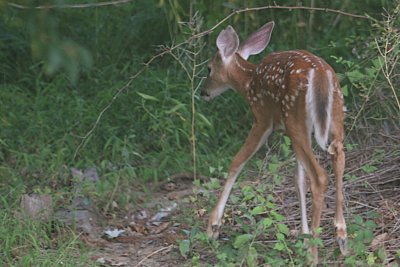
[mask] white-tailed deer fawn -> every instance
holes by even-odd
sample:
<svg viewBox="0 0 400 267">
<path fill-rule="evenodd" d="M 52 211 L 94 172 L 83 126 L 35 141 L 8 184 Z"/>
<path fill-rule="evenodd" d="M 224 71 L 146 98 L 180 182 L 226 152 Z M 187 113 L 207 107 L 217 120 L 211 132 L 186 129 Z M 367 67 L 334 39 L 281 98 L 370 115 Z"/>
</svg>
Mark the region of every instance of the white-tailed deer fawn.
<svg viewBox="0 0 400 267">
<path fill-rule="evenodd" d="M 275 52 L 268 55 L 257 65 L 247 61 L 248 56 L 258 54 L 264 50 L 269 42 L 274 22 L 269 22 L 251 35 L 243 44 L 239 46 L 239 39 L 234 29 L 230 25 L 219 34 L 216 43 L 218 50 L 215 56 L 209 61 L 208 68 L 209 72 L 202 91 L 202 95 L 206 100 L 210 100 L 230 88 L 236 90 L 247 100 L 254 116 L 254 122 L 251 130 L 244 144 L 232 161 L 225 186 L 217 204 L 210 215 L 207 232 L 210 239 L 218 237 L 225 206 L 233 185 L 244 165 L 266 141 L 275 128 L 283 128 L 292 141 L 292 145 L 297 159 L 296 187 L 300 204 L 302 233 L 310 233 L 307 221 L 306 206 L 306 173 L 309 178 L 312 195 L 312 214 L 311 225 L 312 235 L 316 235 L 315 229 L 320 226 L 321 211 L 324 205 L 324 196 L 328 182 L 327 172 L 320 166 L 312 149 L 312 133 L 321 148 L 332 155 L 333 169 L 336 179 L 336 210 L 334 222 L 336 229 L 337 240 L 342 253 L 345 254 L 347 249 L 347 238 L 346 225 L 343 213 L 343 194 L 342 190 L 345 156 L 342 143 L 344 134 L 343 123 L 343 97 L 339 83 L 333 70 L 324 60 L 306 51 L 298 50 L 291 51 Z M 318 260 L 317 247 L 311 247 L 314 265 Z"/>
</svg>

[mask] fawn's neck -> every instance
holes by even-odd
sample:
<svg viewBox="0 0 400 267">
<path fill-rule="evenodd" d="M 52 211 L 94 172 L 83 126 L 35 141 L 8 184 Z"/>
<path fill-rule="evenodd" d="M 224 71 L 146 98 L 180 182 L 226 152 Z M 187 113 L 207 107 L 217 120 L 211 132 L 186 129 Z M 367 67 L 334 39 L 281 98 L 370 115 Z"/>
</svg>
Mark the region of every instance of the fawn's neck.
<svg viewBox="0 0 400 267">
<path fill-rule="evenodd" d="M 253 75 L 256 69 L 256 65 L 252 63 L 247 61 L 237 54 L 236 54 L 233 59 L 232 65 L 232 69 L 229 74 L 232 88 L 239 92 L 242 96 L 246 98 L 247 92 L 249 89 L 251 81 L 253 77 Z"/>
</svg>

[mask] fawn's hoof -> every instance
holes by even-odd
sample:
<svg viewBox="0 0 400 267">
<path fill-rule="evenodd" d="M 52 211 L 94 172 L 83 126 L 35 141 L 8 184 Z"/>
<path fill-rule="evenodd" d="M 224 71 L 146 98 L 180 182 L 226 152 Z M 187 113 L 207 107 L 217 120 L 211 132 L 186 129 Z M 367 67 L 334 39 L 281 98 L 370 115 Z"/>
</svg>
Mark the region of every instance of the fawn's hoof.
<svg viewBox="0 0 400 267">
<path fill-rule="evenodd" d="M 219 235 L 219 230 L 220 226 L 218 225 L 209 225 L 207 230 L 207 234 L 209 239 L 214 240 L 218 239 Z"/>
<path fill-rule="evenodd" d="M 344 225 L 336 224 L 336 239 L 340 249 L 342 255 L 346 255 L 348 250 L 347 233 L 345 223 Z"/>
<path fill-rule="evenodd" d="M 342 255 L 346 255 L 348 250 L 348 246 L 347 237 L 337 237 L 337 242 L 338 244 Z"/>
</svg>

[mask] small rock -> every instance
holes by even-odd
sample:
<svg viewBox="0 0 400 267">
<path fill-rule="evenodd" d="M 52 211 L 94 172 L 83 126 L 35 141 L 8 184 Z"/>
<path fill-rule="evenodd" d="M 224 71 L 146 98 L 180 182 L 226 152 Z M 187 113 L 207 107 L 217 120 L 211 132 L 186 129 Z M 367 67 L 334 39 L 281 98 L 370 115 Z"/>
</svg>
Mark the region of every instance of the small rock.
<svg viewBox="0 0 400 267">
<path fill-rule="evenodd" d="M 35 220 L 45 221 L 49 221 L 51 217 L 53 214 L 53 206 L 52 197 L 49 195 L 41 195 L 35 194 L 27 195 L 29 194 L 24 194 L 23 196 L 22 194 L 20 205 L 22 210 L 30 217 Z"/>
</svg>

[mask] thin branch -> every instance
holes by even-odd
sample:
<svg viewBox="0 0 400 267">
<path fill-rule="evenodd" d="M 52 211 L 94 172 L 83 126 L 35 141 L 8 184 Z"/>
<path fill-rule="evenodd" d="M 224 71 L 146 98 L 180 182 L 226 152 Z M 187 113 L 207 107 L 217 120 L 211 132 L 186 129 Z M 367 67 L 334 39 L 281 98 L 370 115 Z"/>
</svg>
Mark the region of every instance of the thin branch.
<svg viewBox="0 0 400 267">
<path fill-rule="evenodd" d="M 372 18 L 368 16 L 354 14 L 338 10 L 327 8 L 310 7 L 300 6 L 284 6 L 274 5 L 270 5 L 268 6 L 264 6 L 251 8 L 247 8 L 241 9 L 234 11 L 227 16 L 207 31 L 197 34 L 201 36 L 208 33 L 209 31 L 213 31 L 223 23 L 229 19 L 233 16 L 241 13 L 248 12 L 259 11 L 269 9 L 282 9 L 291 11 L 294 10 L 301 10 L 318 11 L 329 12 L 339 14 L 346 16 L 357 18 L 366 19 L 372 20 Z"/>
<path fill-rule="evenodd" d="M 291 11 L 292 10 L 301 10 L 318 11 L 334 13 L 356 18 L 366 19 L 373 20 L 371 17 L 363 15 L 359 15 L 346 12 L 339 10 L 328 8 L 311 7 L 299 6 L 290 6 L 268 5 L 270 6 L 265 6 L 239 9 L 234 11 L 227 16 L 217 24 L 213 27 L 208 30 L 193 36 L 193 37 L 197 38 L 207 34 L 214 30 L 223 23 L 233 16 L 242 13 L 246 12 L 259 11 L 269 9 L 283 9 Z M 100 7 L 114 5 L 124 4 L 129 3 L 135 0 L 116 0 L 114 1 L 110 1 L 104 2 L 83 4 L 63 5 L 48 5 L 32 7 L 27 6 L 14 3 L 8 3 L 8 5 L 15 8 L 24 9 L 44 9 L 67 8 L 83 8 Z"/>
<path fill-rule="evenodd" d="M 88 139 L 88 138 L 94 131 L 97 127 L 101 119 L 104 114 L 111 106 L 123 91 L 130 86 L 133 81 L 132 77 L 128 82 L 115 93 L 111 100 L 100 113 L 97 118 L 91 129 L 82 137 L 82 140 L 75 151 L 73 159 L 75 159 L 77 155 L 80 150 L 85 144 Z M 143 69 L 139 72 L 141 73 L 144 69 Z"/>
<path fill-rule="evenodd" d="M 73 159 L 75 159 L 77 155 L 80 150 L 85 144 L 88 139 L 88 138 L 94 131 L 97 127 L 101 119 L 104 114 L 121 94 L 124 90 L 128 88 L 132 83 L 152 62 L 158 58 L 163 56 L 173 50 L 177 48 L 177 46 L 167 49 L 160 53 L 154 56 L 144 64 L 144 65 L 135 75 L 131 76 L 125 85 L 118 89 L 116 93 L 114 95 L 111 100 L 103 109 L 100 113 L 92 127 L 86 134 L 86 135 L 82 137 L 82 140 L 75 151 Z M 183 45 L 183 43 L 182 43 L 178 45 Z"/>
<path fill-rule="evenodd" d="M 32 9 L 30 8 L 37 9 L 48 9 L 65 8 L 69 8 L 73 9 L 78 8 L 84 8 L 101 7 L 115 5 L 119 5 L 124 4 L 135 1 L 133 0 L 117 0 L 115 1 L 111 1 L 95 3 L 80 4 L 62 5 L 45 5 L 33 7 L 27 6 L 22 5 L 14 3 L 8 3 L 9 6 L 20 9 Z"/>
<path fill-rule="evenodd" d="M 185 72 L 189 80 L 192 81 L 193 77 L 191 75 L 189 71 L 182 61 L 179 59 L 177 55 L 175 55 L 171 50 L 169 54 L 170 55 L 175 59 L 175 60 L 182 68 Z"/>
<path fill-rule="evenodd" d="M 163 247 L 153 252 L 146 256 L 135 265 L 134 267 L 138 267 L 139 266 L 146 260 L 152 256 L 156 254 L 161 252 L 162 251 L 169 249 L 173 247 L 173 245 L 170 245 L 166 247 Z"/>
<path fill-rule="evenodd" d="M 381 46 L 377 38 L 375 38 L 375 43 L 377 50 L 379 54 L 383 59 L 383 63 L 381 67 L 381 70 L 392 92 L 398 108 L 400 111 L 400 101 L 392 81 L 392 74 L 396 67 L 397 62 L 400 58 L 398 54 L 393 55 L 395 49 L 398 45 L 398 40 L 400 40 L 400 35 L 395 35 L 397 36 L 392 38 L 395 40 L 391 40 L 390 35 L 391 23 L 393 18 L 389 13 L 388 19 L 385 23 L 385 31 L 384 37 L 385 39 L 383 44 Z"/>
<path fill-rule="evenodd" d="M 365 97 L 365 101 L 362 104 L 354 118 L 353 122 L 349 130 L 347 130 L 347 134 L 345 138 L 345 142 L 346 141 L 352 131 L 356 126 L 356 124 L 358 120 L 365 108 L 367 103 L 368 102 L 373 89 L 378 78 L 379 73 L 377 72 L 374 77 L 368 88 L 367 93 Z"/>
</svg>

